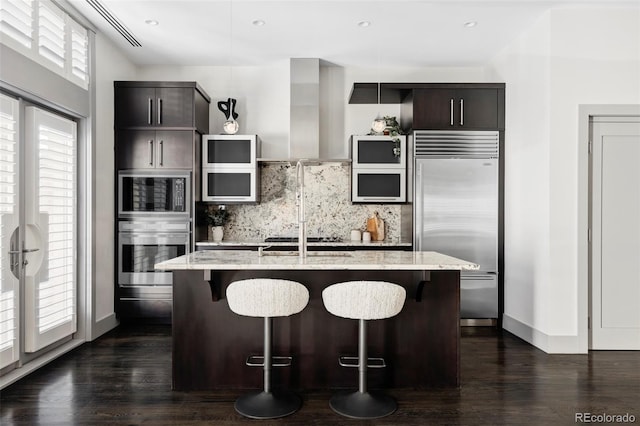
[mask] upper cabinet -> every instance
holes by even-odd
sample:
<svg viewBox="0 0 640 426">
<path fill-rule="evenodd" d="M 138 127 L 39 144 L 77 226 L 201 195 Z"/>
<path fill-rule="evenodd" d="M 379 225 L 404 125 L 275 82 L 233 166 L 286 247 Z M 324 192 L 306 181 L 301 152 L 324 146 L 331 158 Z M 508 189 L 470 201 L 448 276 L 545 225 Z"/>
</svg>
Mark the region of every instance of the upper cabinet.
<svg viewBox="0 0 640 426">
<path fill-rule="evenodd" d="M 195 129 L 202 134 L 208 133 L 208 115 L 210 99 L 202 89 L 194 82 L 153 82 L 131 81 L 118 81 L 114 83 L 115 93 L 115 123 L 118 128 L 136 128 Z"/>
<path fill-rule="evenodd" d="M 191 170 L 194 166 L 194 148 L 196 144 L 193 138 L 199 139 L 193 131 L 183 130 L 168 131 L 162 130 L 138 130 L 123 129 L 115 131 L 118 144 L 116 151 L 116 169 L 184 169 Z"/>
<path fill-rule="evenodd" d="M 500 89 L 488 88 L 458 88 L 454 89 L 442 88 L 431 88 L 427 89 L 414 89 L 413 94 L 413 118 L 411 127 L 415 130 L 420 129 L 445 130 L 449 129 L 464 130 L 484 130 L 504 128 L 503 113 L 504 108 L 503 93 Z"/>
<path fill-rule="evenodd" d="M 505 83 L 354 83 L 349 100 L 349 104 L 402 104 L 400 117 L 401 125 L 405 130 L 505 130 Z"/>
</svg>

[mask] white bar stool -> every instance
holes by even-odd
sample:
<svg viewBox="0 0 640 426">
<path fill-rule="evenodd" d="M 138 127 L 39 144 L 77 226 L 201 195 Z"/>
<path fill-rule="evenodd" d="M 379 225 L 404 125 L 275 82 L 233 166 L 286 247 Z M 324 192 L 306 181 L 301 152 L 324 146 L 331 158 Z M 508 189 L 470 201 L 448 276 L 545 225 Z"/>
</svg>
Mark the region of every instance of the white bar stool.
<svg viewBox="0 0 640 426">
<path fill-rule="evenodd" d="M 259 278 L 235 281 L 227 287 L 226 295 L 230 309 L 235 313 L 239 315 L 264 318 L 264 356 L 249 356 L 246 362 L 248 366 L 263 366 L 264 390 L 244 395 L 237 399 L 235 403 L 235 408 L 238 413 L 249 418 L 260 419 L 270 419 L 282 417 L 292 414 L 302 406 L 302 399 L 297 395 L 288 391 L 272 391 L 271 386 L 271 367 L 291 366 L 291 357 L 278 357 L 272 356 L 272 318 L 292 315 L 301 312 L 307 304 L 309 299 L 309 293 L 306 287 L 297 282 L 288 280 Z"/>
<path fill-rule="evenodd" d="M 389 415 L 397 410 L 397 402 L 389 396 L 367 391 L 367 368 L 381 368 L 386 366 L 383 358 L 367 358 L 367 347 L 366 321 L 393 317 L 401 311 L 406 298 L 406 292 L 404 288 L 396 284 L 380 281 L 352 281 L 331 285 L 323 290 L 322 297 L 325 307 L 331 314 L 341 317 L 359 320 L 359 345 L 358 358 L 352 357 L 339 357 L 339 365 L 346 367 L 359 367 L 359 390 L 355 392 L 344 392 L 334 395 L 330 400 L 329 406 L 337 413 L 347 417 L 359 419 L 374 419 Z M 352 362 L 357 359 L 357 363 Z"/>
</svg>

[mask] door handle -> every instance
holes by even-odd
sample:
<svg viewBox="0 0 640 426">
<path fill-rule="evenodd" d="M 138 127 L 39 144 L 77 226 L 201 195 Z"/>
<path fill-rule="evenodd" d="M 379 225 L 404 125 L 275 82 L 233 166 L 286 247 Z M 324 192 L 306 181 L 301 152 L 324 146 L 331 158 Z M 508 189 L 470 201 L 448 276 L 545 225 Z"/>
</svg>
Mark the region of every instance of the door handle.
<svg viewBox="0 0 640 426">
<path fill-rule="evenodd" d="M 39 248 L 33 248 L 29 249 L 15 250 L 11 250 L 7 253 L 12 255 L 16 254 L 25 253 L 29 253 L 36 252 L 40 250 Z"/>
<path fill-rule="evenodd" d="M 463 126 L 464 124 L 464 99 L 461 98 L 460 101 L 460 126 Z"/>
<path fill-rule="evenodd" d="M 11 250 L 7 253 L 13 256 L 23 253 L 24 254 L 31 253 L 39 251 L 39 248 L 32 248 L 28 249 L 16 250 Z M 10 262 L 10 268 L 15 277 L 19 278 L 16 272 L 17 268 L 21 263 L 17 260 Z M 28 259 L 25 257 L 22 262 L 22 267 L 25 268 L 29 263 Z"/>
<path fill-rule="evenodd" d="M 160 98 L 158 98 L 157 118 L 158 124 L 162 124 L 162 99 Z"/>
<path fill-rule="evenodd" d="M 162 166 L 163 166 L 163 141 L 162 139 L 159 143 L 160 147 L 160 160 L 159 165 Z"/>
<path fill-rule="evenodd" d="M 148 98 L 148 124 L 151 125 L 152 123 L 152 98 Z"/>
<path fill-rule="evenodd" d="M 153 140 L 149 140 L 149 165 L 153 166 Z"/>
</svg>

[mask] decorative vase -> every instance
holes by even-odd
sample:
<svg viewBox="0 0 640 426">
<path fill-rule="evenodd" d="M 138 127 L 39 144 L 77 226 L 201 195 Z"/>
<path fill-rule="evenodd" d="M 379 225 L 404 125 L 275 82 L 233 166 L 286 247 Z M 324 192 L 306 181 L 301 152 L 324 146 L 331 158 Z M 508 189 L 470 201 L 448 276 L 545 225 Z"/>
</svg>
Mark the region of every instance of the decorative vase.
<svg viewBox="0 0 640 426">
<path fill-rule="evenodd" d="M 223 226 L 212 226 L 212 238 L 214 242 L 219 242 L 223 240 L 224 234 L 224 230 Z"/>
<path fill-rule="evenodd" d="M 225 133 L 230 134 L 235 134 L 237 133 L 239 129 L 239 125 L 237 121 L 233 120 L 227 120 L 223 125 L 223 129 Z"/>
</svg>

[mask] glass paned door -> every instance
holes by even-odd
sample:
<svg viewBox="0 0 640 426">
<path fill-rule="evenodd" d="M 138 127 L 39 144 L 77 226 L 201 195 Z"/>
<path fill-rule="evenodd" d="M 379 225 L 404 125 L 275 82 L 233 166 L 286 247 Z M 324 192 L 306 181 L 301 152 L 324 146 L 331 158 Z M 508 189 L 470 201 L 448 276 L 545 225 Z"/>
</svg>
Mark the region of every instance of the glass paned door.
<svg viewBox="0 0 640 426">
<path fill-rule="evenodd" d="M 23 276 L 25 292 L 25 352 L 34 352 L 76 331 L 76 139 L 76 123 L 67 119 L 35 107 L 27 107 L 25 113 L 25 216 L 23 244 Z"/>
<path fill-rule="evenodd" d="M 19 223 L 18 198 L 18 108 L 19 104 L 16 99 L 0 94 L 0 261 L 1 265 L 0 272 L 0 369 L 18 360 L 19 356 L 18 301 L 18 292 L 20 260 L 18 230 Z"/>
</svg>

